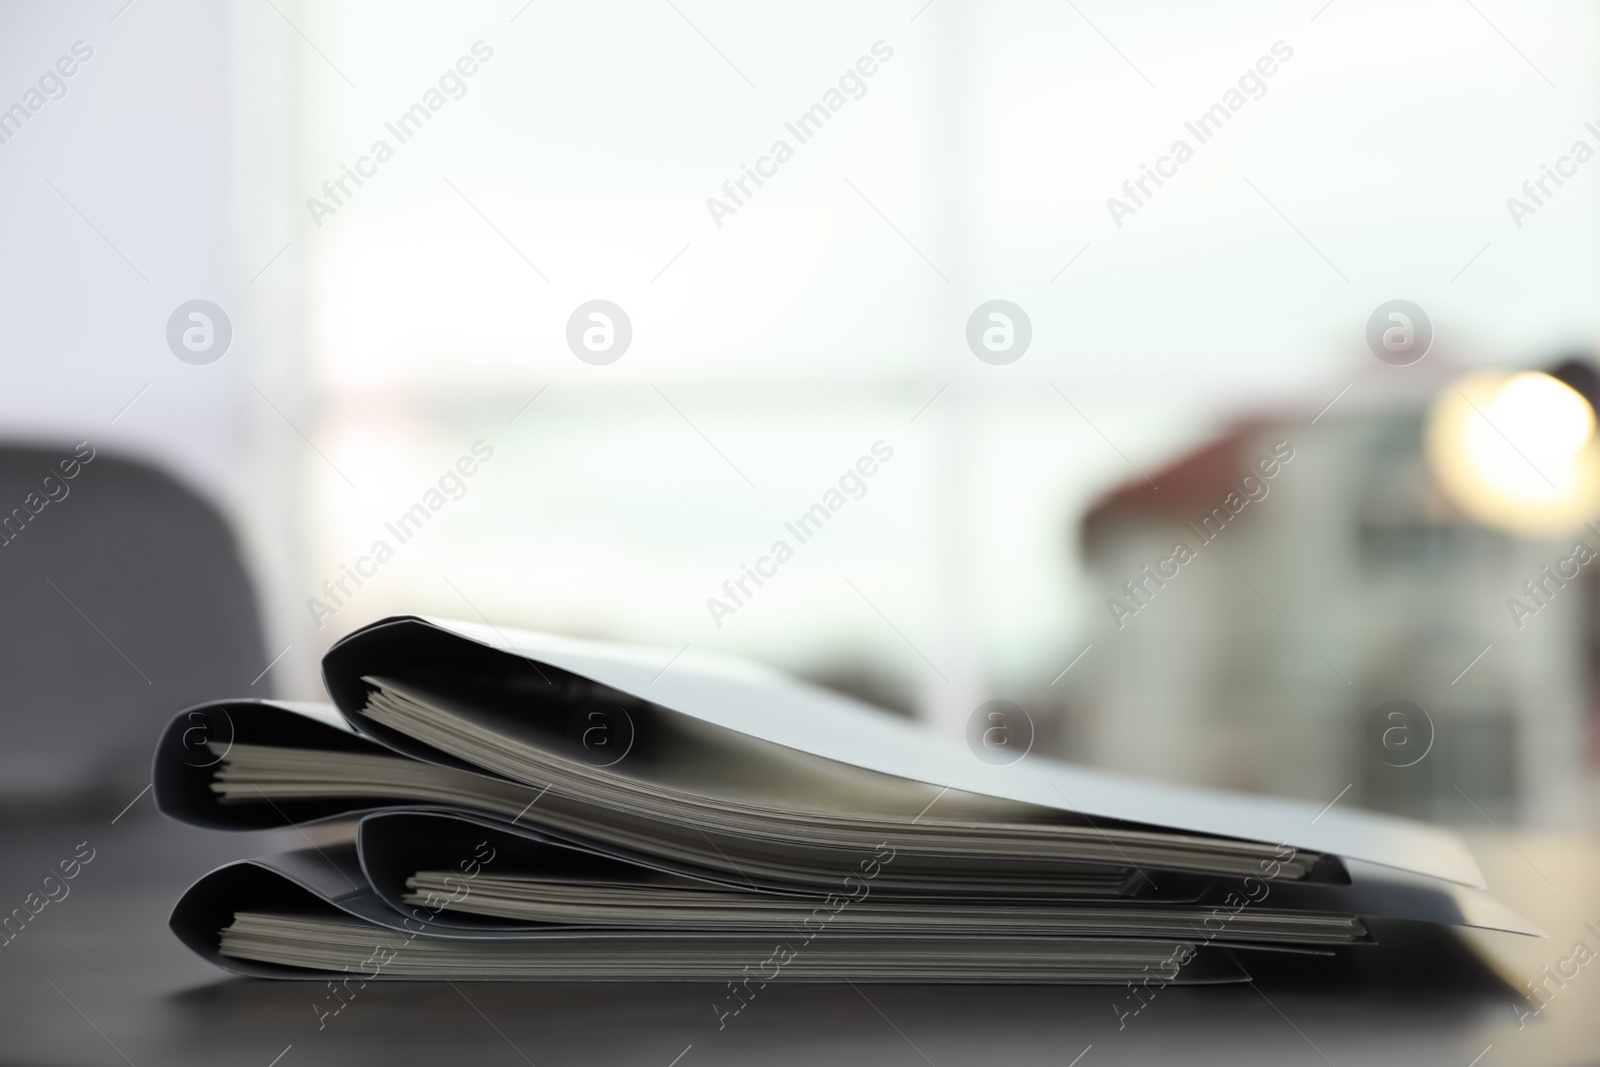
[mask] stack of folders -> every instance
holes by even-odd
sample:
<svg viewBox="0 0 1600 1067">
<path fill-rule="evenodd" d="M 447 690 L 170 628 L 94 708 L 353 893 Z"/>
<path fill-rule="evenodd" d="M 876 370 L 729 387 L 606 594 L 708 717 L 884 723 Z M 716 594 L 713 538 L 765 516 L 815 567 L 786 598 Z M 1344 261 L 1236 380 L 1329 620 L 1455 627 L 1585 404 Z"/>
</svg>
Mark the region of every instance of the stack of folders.
<svg viewBox="0 0 1600 1067">
<path fill-rule="evenodd" d="M 1491 897 L 1461 840 L 1440 829 L 1370 813 L 1134 781 L 1033 756 L 995 767 L 960 745 L 880 710 L 741 664 L 434 619 L 399 617 L 375 623 L 337 643 L 323 660 L 330 705 L 249 700 L 214 702 L 178 714 L 158 743 L 154 781 L 160 810 L 191 825 L 235 830 L 299 826 L 310 848 L 226 865 L 202 877 L 177 903 L 170 926 L 199 955 L 238 974 L 286 978 L 750 981 L 759 980 L 1051 983 L 1246 981 L 1250 952 L 1341 954 L 1375 942 L 1371 920 L 1403 920 L 1539 934 Z"/>
</svg>

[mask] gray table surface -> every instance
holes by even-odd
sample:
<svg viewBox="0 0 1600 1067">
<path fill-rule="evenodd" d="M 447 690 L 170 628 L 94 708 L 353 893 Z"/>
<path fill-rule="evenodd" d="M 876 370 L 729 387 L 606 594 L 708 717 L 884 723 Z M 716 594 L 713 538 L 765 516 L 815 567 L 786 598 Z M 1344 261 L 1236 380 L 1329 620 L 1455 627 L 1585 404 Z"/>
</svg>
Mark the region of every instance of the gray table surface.
<svg viewBox="0 0 1600 1067">
<path fill-rule="evenodd" d="M 297 1067 L 314 1064 L 631 1064 L 646 1065 L 870 1063 L 888 1065 L 1099 1064 L 1439 1064 L 1453 1067 L 1600 1063 L 1600 958 L 1556 989 L 1540 1016 L 1519 1027 L 1514 984 L 1569 956 L 1578 939 L 1600 952 L 1584 922 L 1600 923 L 1600 848 L 1586 837 L 1534 835 L 1478 838 L 1472 842 L 1497 895 L 1551 932 L 1548 941 L 1489 934 L 1463 940 L 1416 930 L 1395 930 L 1355 961 L 1254 968 L 1255 984 L 1202 988 L 1167 987 L 1119 1030 L 1117 988 L 771 984 L 720 1031 L 712 1005 L 722 988 L 702 985 L 487 983 L 371 983 L 318 1029 L 322 983 L 254 981 L 231 977 L 193 956 L 165 928 L 169 908 L 189 882 L 221 862 L 305 844 L 295 831 L 226 835 L 171 824 L 151 813 L 148 795 L 116 823 L 48 823 L 0 829 L 0 911 L 9 912 L 84 840 L 96 850 L 64 899 L 47 905 L 0 954 L 0 1065 L 185 1064 Z"/>
</svg>

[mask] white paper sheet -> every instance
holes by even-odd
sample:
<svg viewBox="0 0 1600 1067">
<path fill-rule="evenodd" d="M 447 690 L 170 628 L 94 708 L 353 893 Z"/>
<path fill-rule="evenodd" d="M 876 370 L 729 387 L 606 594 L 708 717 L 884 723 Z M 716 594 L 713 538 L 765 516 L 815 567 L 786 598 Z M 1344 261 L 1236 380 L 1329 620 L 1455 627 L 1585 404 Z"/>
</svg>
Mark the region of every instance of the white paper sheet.
<svg viewBox="0 0 1600 1067">
<path fill-rule="evenodd" d="M 1085 815 L 1289 846 L 1361 860 L 1480 888 L 1485 881 L 1469 851 L 1455 833 L 1413 821 L 1334 805 L 1243 795 L 1141 780 L 1066 764 L 1034 755 L 1006 768 L 986 764 L 955 742 L 846 697 L 799 684 L 776 673 L 743 662 L 686 653 L 674 661 L 672 651 L 621 646 L 430 617 L 426 622 L 465 638 L 566 670 L 683 714 L 817 756 L 927 783 Z"/>
</svg>

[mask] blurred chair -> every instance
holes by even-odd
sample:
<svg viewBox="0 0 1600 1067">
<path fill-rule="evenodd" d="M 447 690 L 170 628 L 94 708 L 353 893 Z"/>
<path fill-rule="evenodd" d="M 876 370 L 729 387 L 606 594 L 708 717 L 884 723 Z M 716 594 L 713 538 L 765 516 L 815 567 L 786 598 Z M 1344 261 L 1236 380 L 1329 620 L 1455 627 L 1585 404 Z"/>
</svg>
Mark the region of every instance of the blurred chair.
<svg viewBox="0 0 1600 1067">
<path fill-rule="evenodd" d="M 74 445 L 0 446 L 0 736 L 0 820 L 118 812 L 148 783 L 151 756 L 159 728 L 177 710 L 204 699 L 231 696 L 269 696 L 270 674 L 253 683 L 266 665 L 257 603 L 232 532 L 218 510 L 160 470 L 100 451 L 69 480 L 61 479 L 61 462 L 75 457 Z"/>
</svg>

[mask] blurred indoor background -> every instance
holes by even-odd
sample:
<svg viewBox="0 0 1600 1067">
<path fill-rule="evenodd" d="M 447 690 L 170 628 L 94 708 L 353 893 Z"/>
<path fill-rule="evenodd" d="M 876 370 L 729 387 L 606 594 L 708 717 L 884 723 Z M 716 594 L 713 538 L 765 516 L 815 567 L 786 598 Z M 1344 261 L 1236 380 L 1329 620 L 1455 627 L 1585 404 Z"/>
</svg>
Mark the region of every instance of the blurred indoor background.
<svg viewBox="0 0 1600 1067">
<path fill-rule="evenodd" d="M 1349 0 L 1264 3 L 821 2 L 784 9 L 711 0 L 599 3 L 111 2 L 0 7 L 0 121 L 1 513 L 23 508 L 0 550 L 0 795 L 9 810 L 123 803 L 144 785 L 157 724 L 188 702 L 238 695 L 319 698 L 318 657 L 340 635 L 390 613 L 438 614 L 652 645 L 746 654 L 961 734 L 986 700 L 1014 700 L 1032 717 L 1041 753 L 1182 781 L 1348 802 L 1462 823 L 1583 824 L 1595 809 L 1600 762 L 1600 581 L 1573 545 L 1600 547 L 1591 365 L 1600 326 L 1600 20 L 1592 4 Z M 568 317 L 597 298 L 623 308 L 633 331 L 622 357 L 596 365 L 568 348 Z M 998 298 L 1024 309 L 1032 341 L 1012 363 L 980 360 L 966 340 L 973 309 Z M 232 331 L 221 358 L 191 363 L 169 343 L 169 319 L 195 299 L 220 307 Z M 1419 359 L 1380 359 L 1368 341 L 1373 310 L 1398 299 L 1424 310 L 1430 337 Z M 803 545 L 787 531 L 877 445 L 892 452 Z M 95 452 L 60 500 L 29 497 L 83 441 Z M 736 602 L 725 591 L 781 539 L 795 552 Z M 390 528 L 421 501 L 428 516 L 399 539 Z M 446 474 L 477 447 L 471 478 Z"/>
</svg>

